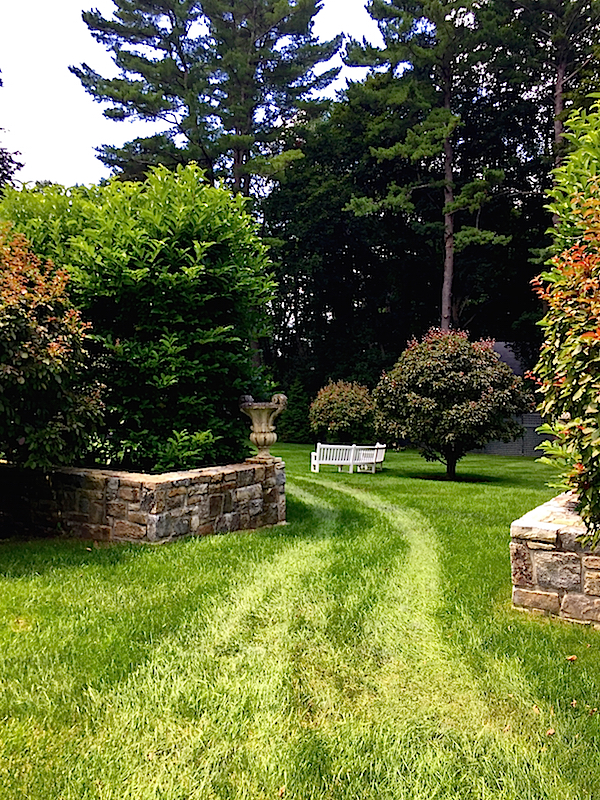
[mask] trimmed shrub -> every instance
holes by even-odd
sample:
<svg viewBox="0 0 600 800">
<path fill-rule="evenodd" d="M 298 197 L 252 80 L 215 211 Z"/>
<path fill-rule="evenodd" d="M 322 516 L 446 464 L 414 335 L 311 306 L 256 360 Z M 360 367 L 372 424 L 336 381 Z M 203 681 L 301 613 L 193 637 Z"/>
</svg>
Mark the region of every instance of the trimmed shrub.
<svg viewBox="0 0 600 800">
<path fill-rule="evenodd" d="M 374 438 L 374 417 L 375 405 L 368 388 L 355 382 L 350 383 L 340 380 L 334 383 L 330 380 L 328 384 L 320 390 L 310 407 L 309 415 L 311 430 L 319 437 L 330 443 L 368 443 Z"/>
<path fill-rule="evenodd" d="M 538 294 L 547 305 L 548 311 L 542 322 L 545 338 L 534 372 L 542 399 L 539 410 L 549 420 L 542 430 L 555 436 L 555 440 L 543 443 L 544 460 L 557 465 L 562 473 L 562 487 L 574 490 L 578 494 L 579 511 L 588 529 L 588 540 L 596 545 L 600 538 L 600 103 L 591 112 L 579 111 L 570 120 L 568 137 L 575 148 L 555 174 L 556 181 L 551 208 L 560 220 L 555 239 L 557 247 L 566 247 L 550 261 L 551 269 L 540 276 L 535 285 Z"/>
<path fill-rule="evenodd" d="M 24 236 L 13 233 L 5 226 L 0 229 L 0 452 L 10 462 L 30 468 L 69 465 L 80 459 L 88 447 L 90 439 L 101 420 L 102 407 L 99 384 L 89 380 L 88 361 L 83 344 L 90 329 L 71 306 L 66 293 L 68 277 L 64 270 L 55 268 L 51 261 L 43 265 L 32 252 Z"/>
<path fill-rule="evenodd" d="M 241 394 L 265 395 L 269 388 L 259 368 L 253 366 L 251 342 L 268 333 L 266 307 L 274 292 L 267 255 L 241 197 L 208 185 L 198 167 L 191 165 L 173 172 L 161 167 L 153 169 L 144 183 L 113 181 L 92 188 L 39 187 L 20 191 L 8 190 L 0 206 L 0 213 L 29 235 L 36 250 L 46 256 L 56 256 L 72 275 L 72 294 L 84 317 L 92 322 L 97 375 L 106 386 L 106 425 L 97 462 L 131 469 L 162 470 L 236 461 L 248 454 L 247 427 L 236 402 Z"/>
<path fill-rule="evenodd" d="M 392 442 L 407 439 L 420 448 L 421 455 L 429 461 L 437 460 L 445 464 L 448 478 L 455 478 L 457 462 L 470 450 L 482 447 L 490 440 L 510 441 L 521 435 L 523 428 L 512 418 L 532 408 L 532 398 L 522 382 L 493 350 L 493 342 L 484 340 L 471 343 L 465 332 L 431 329 L 421 341 L 411 340 L 390 373 L 384 373 L 374 392 L 377 409 L 377 433 Z"/>
</svg>

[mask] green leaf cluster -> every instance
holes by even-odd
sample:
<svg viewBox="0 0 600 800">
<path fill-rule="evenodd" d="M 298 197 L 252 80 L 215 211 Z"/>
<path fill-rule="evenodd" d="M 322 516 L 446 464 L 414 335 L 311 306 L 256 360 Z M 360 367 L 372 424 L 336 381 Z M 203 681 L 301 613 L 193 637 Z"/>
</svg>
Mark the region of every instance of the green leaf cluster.
<svg viewBox="0 0 600 800">
<path fill-rule="evenodd" d="M 310 407 L 309 416 L 311 429 L 318 436 L 331 443 L 366 443 L 373 440 L 375 403 L 367 387 L 357 383 L 340 380 L 334 383 L 330 380 L 328 384 L 321 388 Z"/>
<path fill-rule="evenodd" d="M 589 111 L 580 111 L 570 119 L 568 136 L 575 148 L 556 172 L 556 185 L 552 193 L 551 207 L 560 220 L 555 239 L 557 248 L 565 247 L 551 260 L 551 267 L 537 283 L 537 291 L 549 310 L 541 323 L 545 338 L 535 370 L 541 396 L 540 410 L 548 419 L 543 431 L 554 435 L 554 439 L 544 444 L 545 460 L 561 468 L 563 485 L 577 493 L 580 513 L 587 525 L 589 541 L 595 545 L 600 539 L 600 191 L 600 102 Z"/>
<path fill-rule="evenodd" d="M 98 460 L 128 468 L 161 470 L 167 466 L 187 467 L 237 460 L 246 454 L 246 427 L 237 408 L 237 397 L 249 392 L 259 396 L 266 390 L 261 370 L 252 366 L 251 343 L 267 332 L 266 307 L 274 291 L 265 247 L 259 239 L 242 197 L 208 185 L 199 167 L 188 165 L 173 172 L 164 167 L 154 168 L 144 183 L 112 181 L 98 187 L 65 189 L 55 186 L 9 191 L 0 205 L 0 213 L 29 236 L 37 253 L 54 257 L 70 271 L 72 296 L 95 332 L 91 346 L 98 378 L 106 385 L 107 424 L 99 443 Z"/>
<path fill-rule="evenodd" d="M 67 297 L 68 275 L 50 262 L 42 264 L 32 251 L 26 239 L 5 225 L 0 230 L 0 453 L 8 462 L 31 468 L 42 468 L 54 465 L 69 465 L 81 458 L 101 420 L 103 407 L 100 397 L 100 385 L 91 376 L 85 344 L 90 331 Z"/>
<path fill-rule="evenodd" d="M 507 365 L 501 362 L 490 340 L 470 342 L 465 332 L 431 329 L 420 341 L 412 340 L 391 371 L 383 374 L 374 394 L 377 410 L 378 435 L 394 443 L 406 438 L 419 447 L 426 460 L 438 460 L 446 465 L 449 477 L 454 477 L 457 462 L 471 450 L 482 447 L 490 440 L 509 441 L 518 437 L 523 429 L 513 418 L 532 408 L 532 399 L 523 382 Z"/>
<path fill-rule="evenodd" d="M 570 147 L 571 151 L 554 173 L 555 180 L 553 188 L 549 191 L 550 201 L 548 207 L 559 221 L 554 231 L 554 250 L 558 252 L 583 239 L 588 229 L 586 215 L 582 211 L 582 200 L 594 200 L 597 190 L 597 182 L 600 177 L 600 102 L 597 98 L 591 109 L 582 108 L 573 111 L 568 120 L 564 136 Z M 599 93 L 593 97 L 600 98 Z"/>
</svg>

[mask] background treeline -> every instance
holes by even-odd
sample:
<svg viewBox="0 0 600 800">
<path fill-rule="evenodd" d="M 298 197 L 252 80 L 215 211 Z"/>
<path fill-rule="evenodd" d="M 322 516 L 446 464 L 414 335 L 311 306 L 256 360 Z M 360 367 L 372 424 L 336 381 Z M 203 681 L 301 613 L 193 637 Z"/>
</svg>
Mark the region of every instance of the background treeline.
<svg viewBox="0 0 600 800">
<path fill-rule="evenodd" d="M 529 284 L 542 267 L 553 220 L 545 205 L 553 171 L 564 155 L 563 123 L 570 110 L 591 104 L 590 94 L 599 89 L 600 0 L 368 0 L 367 9 L 378 25 L 383 44 L 376 46 L 339 37 L 328 42 L 317 42 L 311 27 L 323 0 L 156 0 L 152 3 L 116 0 L 111 19 L 93 10 L 82 15 L 92 34 L 112 51 L 120 75 L 107 80 L 86 65 L 71 68 L 94 98 L 108 104 L 105 114 L 114 119 L 138 118 L 156 121 L 157 135 L 116 148 L 104 145 L 98 156 L 124 179 L 141 179 L 152 165 L 176 166 L 194 160 L 205 170 L 209 182 L 224 182 L 249 198 L 275 265 L 278 288 L 272 304 L 272 335 L 261 340 L 264 358 L 279 386 L 303 403 L 330 379 L 356 380 L 374 387 L 383 369 L 391 367 L 411 337 L 419 337 L 435 324 L 509 342 L 531 365 L 539 344 L 540 305 Z M 338 51 L 347 65 L 368 67 L 368 73 L 331 101 L 322 94 L 337 74 L 329 60 Z"/>
<path fill-rule="evenodd" d="M 412 336 L 420 336 L 431 324 L 467 329 L 475 337 L 486 336 L 509 342 L 530 366 L 538 353 L 540 307 L 528 285 L 544 260 L 552 219 L 545 206 L 553 170 L 564 152 L 563 121 L 570 108 L 591 103 L 587 93 L 600 85 L 598 78 L 599 4 L 559 2 L 414 3 L 373 1 L 368 6 L 384 37 L 382 49 L 353 42 L 346 47 L 346 63 L 371 65 L 371 72 L 363 82 L 353 83 L 321 119 L 297 134 L 306 158 L 293 164 L 263 204 L 266 230 L 275 238 L 279 264 L 274 365 L 286 382 L 298 375 L 311 394 L 331 376 L 374 384 Z M 443 282 L 451 289 L 441 298 Z"/>
</svg>

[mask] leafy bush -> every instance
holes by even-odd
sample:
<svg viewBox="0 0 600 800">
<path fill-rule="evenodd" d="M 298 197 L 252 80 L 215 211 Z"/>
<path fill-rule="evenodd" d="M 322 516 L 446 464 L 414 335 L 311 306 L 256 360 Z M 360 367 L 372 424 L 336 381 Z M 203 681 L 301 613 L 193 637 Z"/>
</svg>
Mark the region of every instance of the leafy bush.
<svg viewBox="0 0 600 800">
<path fill-rule="evenodd" d="M 43 266 L 31 251 L 25 237 L 11 232 L 7 225 L 0 229 L 0 451 L 9 462 L 29 467 L 45 467 L 71 464 L 82 455 L 100 421 L 102 408 L 98 385 L 88 381 L 87 363 L 84 342 L 89 326 L 83 323 L 78 312 L 71 307 L 66 295 L 68 276 L 64 270 L 56 269 L 50 261 Z"/>
<path fill-rule="evenodd" d="M 600 179 L 600 100 L 594 104 L 591 110 L 579 109 L 572 112 L 567 123 L 565 137 L 569 143 L 571 150 L 560 166 L 554 172 L 554 187 L 549 193 L 551 200 L 548 206 L 558 220 L 558 225 L 553 229 L 554 237 L 554 251 L 558 253 L 569 248 L 574 244 L 586 240 L 590 231 L 594 229 L 594 208 L 597 204 L 597 196 Z M 592 207 L 586 208 L 586 201 L 591 201 Z M 590 228 L 588 221 L 592 223 Z"/>
<path fill-rule="evenodd" d="M 106 385 L 107 423 L 98 460 L 128 468 L 161 470 L 166 464 L 180 468 L 238 460 L 247 454 L 247 425 L 239 413 L 237 397 L 248 392 L 259 396 L 267 391 L 261 371 L 253 366 L 250 342 L 266 332 L 266 306 L 274 291 L 265 250 L 244 207 L 244 198 L 207 185 L 199 168 L 192 165 L 173 172 L 161 167 L 154 169 L 144 183 L 111 181 L 97 187 L 40 187 L 18 191 L 9 189 L 0 205 L 0 216 L 10 219 L 29 236 L 37 252 L 66 264 L 73 278 L 72 289 L 76 304 L 94 328 L 94 352 L 99 376 Z"/>
<path fill-rule="evenodd" d="M 328 384 L 320 390 L 310 407 L 309 415 L 311 430 L 320 437 L 331 443 L 354 442 L 366 443 L 372 439 L 374 432 L 374 418 L 375 404 L 367 387 L 357 383 L 340 380 L 334 383 L 330 380 Z"/>
<path fill-rule="evenodd" d="M 547 305 L 548 311 L 542 322 L 545 338 L 535 371 L 542 397 L 540 411 L 549 420 L 542 430 L 555 435 L 556 439 L 543 444 L 546 460 L 558 466 L 563 472 L 564 487 L 574 490 L 579 497 L 579 511 L 588 528 L 588 539 L 597 544 L 600 537 L 600 103 L 591 112 L 579 111 L 571 118 L 569 138 L 575 148 L 555 174 L 556 181 L 551 208 L 561 221 L 556 233 L 556 246 L 567 246 L 551 260 L 551 268 L 536 283 L 537 292 Z"/>
<path fill-rule="evenodd" d="M 389 442 L 407 438 L 417 445 L 426 460 L 438 460 L 446 465 L 448 478 L 455 478 L 457 462 L 470 450 L 481 447 L 491 440 L 511 441 L 521 434 L 522 428 L 512 417 L 531 409 L 532 400 L 521 379 L 505 364 L 500 361 L 491 341 L 469 342 L 466 332 L 431 329 L 420 342 L 412 339 L 390 373 L 384 373 L 374 393 L 377 409 L 377 425 L 379 434 L 387 437 Z"/>
</svg>

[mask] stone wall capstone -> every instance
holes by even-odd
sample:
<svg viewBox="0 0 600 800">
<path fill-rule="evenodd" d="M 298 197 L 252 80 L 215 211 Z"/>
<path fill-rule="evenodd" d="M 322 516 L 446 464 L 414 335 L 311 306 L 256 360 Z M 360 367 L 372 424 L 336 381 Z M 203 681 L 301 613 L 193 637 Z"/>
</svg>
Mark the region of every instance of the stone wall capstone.
<svg viewBox="0 0 600 800">
<path fill-rule="evenodd" d="M 63 534 L 74 537 L 103 541 L 164 543 L 188 535 L 196 536 L 257 528 L 284 523 L 286 518 L 285 483 L 285 465 L 281 460 L 270 458 L 236 464 L 154 475 L 94 469 L 58 469 L 48 474 L 19 470 L 3 464 L 0 471 L 0 535 L 27 534 Z"/>
<path fill-rule="evenodd" d="M 513 589 L 512 598 L 514 607 L 549 613 L 563 619 L 600 625 L 600 545 L 593 550 L 578 541 L 587 529 L 576 511 L 576 500 L 571 493 L 564 493 L 531 511 L 512 523 L 510 551 Z"/>
</svg>

